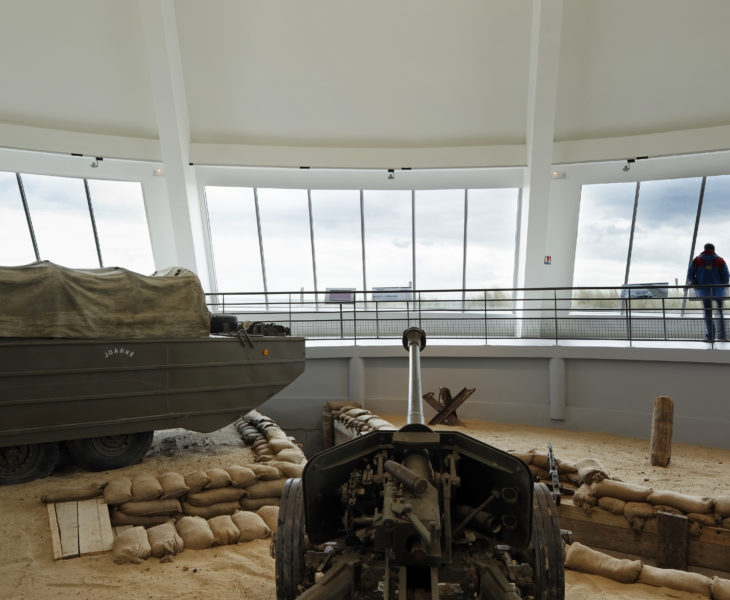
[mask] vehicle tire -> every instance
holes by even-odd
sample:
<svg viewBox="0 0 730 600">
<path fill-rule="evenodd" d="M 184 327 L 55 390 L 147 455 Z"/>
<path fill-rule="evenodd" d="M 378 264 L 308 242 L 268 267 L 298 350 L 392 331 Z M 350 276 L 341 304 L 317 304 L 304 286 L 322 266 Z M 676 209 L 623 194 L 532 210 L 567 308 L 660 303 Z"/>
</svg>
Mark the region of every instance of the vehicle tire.
<svg viewBox="0 0 730 600">
<path fill-rule="evenodd" d="M 301 478 L 290 478 L 285 483 L 281 496 L 275 538 L 275 564 L 276 596 L 277 600 L 291 600 L 300 594 L 299 586 L 304 582 L 304 553 L 305 549 L 304 514 L 302 483 Z"/>
<path fill-rule="evenodd" d="M 534 552 L 534 600 L 563 600 L 565 592 L 564 559 L 564 552 L 557 510 L 553 497 L 548 487 L 543 483 L 534 483 L 532 535 L 530 546 Z"/>
<path fill-rule="evenodd" d="M 13 446 L 0 448 L 0 485 L 7 485 L 25 482 L 50 475 L 58 462 L 59 454 L 59 444 L 55 442 Z"/>
<path fill-rule="evenodd" d="M 154 431 L 72 440 L 66 442 L 69 453 L 76 464 L 89 471 L 98 471 L 118 468 L 139 463 L 147 452 L 152 442 Z"/>
</svg>

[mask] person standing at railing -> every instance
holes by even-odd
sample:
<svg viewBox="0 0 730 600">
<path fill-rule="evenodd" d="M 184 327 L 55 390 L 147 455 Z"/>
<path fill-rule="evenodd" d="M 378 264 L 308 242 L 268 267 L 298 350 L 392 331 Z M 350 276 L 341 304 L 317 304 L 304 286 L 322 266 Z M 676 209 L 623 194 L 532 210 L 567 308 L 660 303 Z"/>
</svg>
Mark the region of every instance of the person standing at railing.
<svg viewBox="0 0 730 600">
<path fill-rule="evenodd" d="M 688 269 L 687 280 L 688 284 L 694 287 L 698 298 L 702 299 L 704 310 L 704 317 L 706 328 L 705 341 L 712 343 L 716 339 L 720 341 L 727 341 L 723 312 L 723 302 L 726 292 L 726 287 L 730 279 L 730 274 L 725 260 L 717 254 L 713 243 L 705 243 L 703 252 L 692 260 Z M 717 329 L 717 338 L 715 338 L 715 330 L 713 320 L 713 300 L 717 305 L 719 316 L 719 325 Z"/>
</svg>

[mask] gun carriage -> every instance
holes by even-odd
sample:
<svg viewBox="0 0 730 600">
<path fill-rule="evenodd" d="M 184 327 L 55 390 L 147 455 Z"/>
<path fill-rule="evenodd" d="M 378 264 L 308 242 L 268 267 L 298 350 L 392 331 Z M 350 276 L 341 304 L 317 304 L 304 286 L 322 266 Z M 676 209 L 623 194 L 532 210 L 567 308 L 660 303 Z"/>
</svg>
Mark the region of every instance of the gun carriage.
<svg viewBox="0 0 730 600">
<path fill-rule="evenodd" d="M 424 331 L 412 327 L 403 333 L 403 345 L 409 353 L 409 391 L 407 424 L 397 431 L 376 431 L 315 455 L 306 465 L 301 479 L 288 479 L 281 498 L 277 535 L 275 541 L 277 600 L 350 599 L 427 599 L 562 600 L 564 596 L 564 561 L 562 539 L 553 496 L 545 484 L 534 484 L 528 467 L 518 458 L 458 432 L 436 432 L 425 425 L 420 376 L 420 353 L 427 343 Z"/>
</svg>

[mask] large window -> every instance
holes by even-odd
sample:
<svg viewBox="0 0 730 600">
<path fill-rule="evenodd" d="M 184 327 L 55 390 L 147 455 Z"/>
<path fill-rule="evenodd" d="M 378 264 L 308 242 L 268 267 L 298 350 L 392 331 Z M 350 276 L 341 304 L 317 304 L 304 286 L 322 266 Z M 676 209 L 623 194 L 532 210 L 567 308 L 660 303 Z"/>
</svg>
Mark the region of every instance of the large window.
<svg viewBox="0 0 730 600">
<path fill-rule="evenodd" d="M 0 180 L 0 263 L 7 265 L 27 264 L 36 260 L 48 260 L 65 267 L 76 268 L 121 267 L 145 274 L 155 271 L 141 185 L 137 182 L 112 181 L 1 172 Z M 34 237 L 38 254 L 32 245 Z"/>
<path fill-rule="evenodd" d="M 519 189 L 381 190 L 360 190 L 236 188 L 208 186 L 205 191 L 218 292 L 230 294 L 241 291 L 250 294 L 266 292 L 270 303 L 276 301 L 275 293 L 349 288 L 370 291 L 376 288 L 453 289 L 454 299 L 463 300 L 461 291 L 464 280 L 472 288 L 512 287 L 515 261 L 515 240 Z"/>
<path fill-rule="evenodd" d="M 31 237 L 24 210 L 15 173 L 0 172 L 0 264 L 10 266 L 30 263 L 36 260 Z"/>
<path fill-rule="evenodd" d="M 709 242 L 714 244 L 718 253 L 730 262 L 730 175 L 707 177 L 705 188 L 695 249 L 694 254 L 698 254 L 702 249 L 705 243 Z"/>
</svg>

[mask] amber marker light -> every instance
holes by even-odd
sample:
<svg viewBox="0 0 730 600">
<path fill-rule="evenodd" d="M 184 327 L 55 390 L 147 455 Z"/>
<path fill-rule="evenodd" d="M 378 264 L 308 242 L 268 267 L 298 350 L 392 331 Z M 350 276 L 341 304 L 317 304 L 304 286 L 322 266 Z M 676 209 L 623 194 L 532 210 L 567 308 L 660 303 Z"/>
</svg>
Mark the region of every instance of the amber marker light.
<svg viewBox="0 0 730 600">
<path fill-rule="evenodd" d="M 270 352 L 268 348 L 264 348 L 262 353 L 263 353 L 264 356 L 268 356 Z"/>
</svg>

